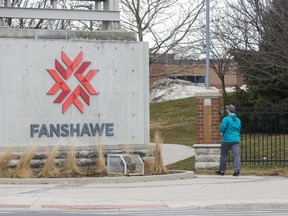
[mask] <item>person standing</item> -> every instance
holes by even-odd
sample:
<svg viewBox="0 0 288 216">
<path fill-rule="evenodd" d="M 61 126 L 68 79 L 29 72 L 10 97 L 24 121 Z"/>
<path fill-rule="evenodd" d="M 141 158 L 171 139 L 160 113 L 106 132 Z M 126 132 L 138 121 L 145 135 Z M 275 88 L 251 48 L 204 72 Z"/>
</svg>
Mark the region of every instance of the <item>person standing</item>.
<svg viewBox="0 0 288 216">
<path fill-rule="evenodd" d="M 237 116 L 235 113 L 236 110 L 234 105 L 231 104 L 225 107 L 228 114 L 226 117 L 224 117 L 220 125 L 220 130 L 222 137 L 221 149 L 220 160 L 219 170 L 215 171 L 216 174 L 221 175 L 225 175 L 226 167 L 228 153 L 231 149 L 232 155 L 233 153 L 234 165 L 234 171 L 233 176 L 239 176 L 240 174 L 240 155 L 239 151 L 240 147 L 240 139 L 241 121 Z"/>
</svg>

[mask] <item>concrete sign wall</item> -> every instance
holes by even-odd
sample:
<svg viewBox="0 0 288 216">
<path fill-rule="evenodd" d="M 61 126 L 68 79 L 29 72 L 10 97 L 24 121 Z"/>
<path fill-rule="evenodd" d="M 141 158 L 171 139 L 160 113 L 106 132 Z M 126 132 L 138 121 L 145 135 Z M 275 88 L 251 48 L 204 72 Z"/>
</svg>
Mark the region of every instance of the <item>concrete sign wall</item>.
<svg viewBox="0 0 288 216">
<path fill-rule="evenodd" d="M 99 143 L 106 144 L 149 144 L 149 110 L 148 67 L 148 44 L 140 42 L 107 41 L 61 39 L 41 39 L 6 37 L 0 39 L 0 71 L 1 79 L 0 90 L 1 94 L 0 109 L 0 147 L 34 145 L 41 146 L 66 145 L 74 141 L 78 145 L 91 145 Z"/>
</svg>

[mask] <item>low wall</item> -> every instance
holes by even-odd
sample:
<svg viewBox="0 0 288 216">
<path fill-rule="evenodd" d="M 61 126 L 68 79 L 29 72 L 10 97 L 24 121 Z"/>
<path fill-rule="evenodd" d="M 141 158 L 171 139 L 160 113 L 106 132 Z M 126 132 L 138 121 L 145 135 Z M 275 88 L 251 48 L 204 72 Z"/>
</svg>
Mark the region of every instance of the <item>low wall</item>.
<svg viewBox="0 0 288 216">
<path fill-rule="evenodd" d="M 193 146 L 195 150 L 195 169 L 215 168 L 217 168 L 219 167 L 220 157 L 220 150 L 221 144 L 196 144 Z"/>
<path fill-rule="evenodd" d="M 88 169 L 98 164 L 99 154 L 103 154 L 105 161 L 107 160 L 107 154 L 132 154 L 139 155 L 143 159 L 151 157 L 155 154 L 155 145 L 138 145 L 134 146 L 128 145 L 103 145 L 99 150 L 97 146 L 83 147 L 78 147 L 78 148 L 74 146 L 72 154 L 75 156 L 75 161 L 77 165 L 84 172 L 88 170 Z M 31 161 L 29 162 L 31 168 L 35 174 L 39 173 L 43 168 L 52 149 L 50 148 L 36 148 Z M 19 162 L 24 155 L 26 151 L 36 147 L 27 147 L 23 148 L 17 148 L 11 149 L 12 153 L 12 157 L 8 164 L 6 168 L 10 169 L 11 173 L 15 172 L 16 167 L 18 166 Z M 59 146 L 54 158 L 54 163 L 56 167 L 60 168 L 64 166 L 71 153 L 70 147 Z M 5 161 L 4 157 L 0 153 L 1 160 Z M 5 152 L 4 148 L 0 151 Z"/>
</svg>

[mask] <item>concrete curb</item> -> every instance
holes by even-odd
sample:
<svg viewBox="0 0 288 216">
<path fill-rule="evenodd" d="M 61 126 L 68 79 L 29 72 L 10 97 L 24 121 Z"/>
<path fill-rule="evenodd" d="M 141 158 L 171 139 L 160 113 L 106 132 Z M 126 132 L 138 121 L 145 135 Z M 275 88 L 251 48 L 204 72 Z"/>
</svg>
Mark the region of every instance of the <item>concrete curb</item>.
<svg viewBox="0 0 288 216">
<path fill-rule="evenodd" d="M 82 184 L 103 183 L 131 183 L 138 182 L 161 181 L 167 181 L 172 180 L 189 179 L 196 178 L 196 177 L 193 171 L 177 171 L 176 173 L 159 175 L 135 176 L 125 176 L 103 177 L 95 177 L 73 178 L 0 178 L 0 184 Z"/>
<path fill-rule="evenodd" d="M 205 203 L 191 205 L 187 206 L 190 208 L 201 209 L 250 209 L 287 209 L 288 204 L 288 200 L 261 200 L 263 201 L 255 200 L 245 200 L 234 202 L 228 200 L 224 200 L 222 203 L 218 201 L 219 202 L 215 201 L 210 203 L 209 202 Z"/>
</svg>

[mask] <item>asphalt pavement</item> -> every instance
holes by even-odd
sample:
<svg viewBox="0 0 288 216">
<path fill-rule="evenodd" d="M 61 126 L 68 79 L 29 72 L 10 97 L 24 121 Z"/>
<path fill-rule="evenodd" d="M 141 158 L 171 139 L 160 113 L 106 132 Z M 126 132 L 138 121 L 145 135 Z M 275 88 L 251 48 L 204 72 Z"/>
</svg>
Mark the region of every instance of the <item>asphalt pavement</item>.
<svg viewBox="0 0 288 216">
<path fill-rule="evenodd" d="M 0 179 L 0 210 L 12 210 L 49 211 L 51 210 L 94 211 L 106 209 L 112 210 L 159 209 L 191 208 L 200 209 L 255 208 L 288 208 L 288 178 L 281 177 L 253 176 L 243 176 L 235 177 L 228 175 L 224 176 L 210 175 L 212 176 L 196 175 L 192 172 L 185 172 L 166 175 L 154 176 L 133 176 L 71 179 L 67 178 L 63 179 Z M 175 145 L 162 145 L 163 157 L 167 164 L 173 161 L 184 159 L 193 155 L 193 149 L 187 149 L 187 146 Z M 169 161 L 169 153 L 171 156 L 171 161 Z"/>
</svg>

